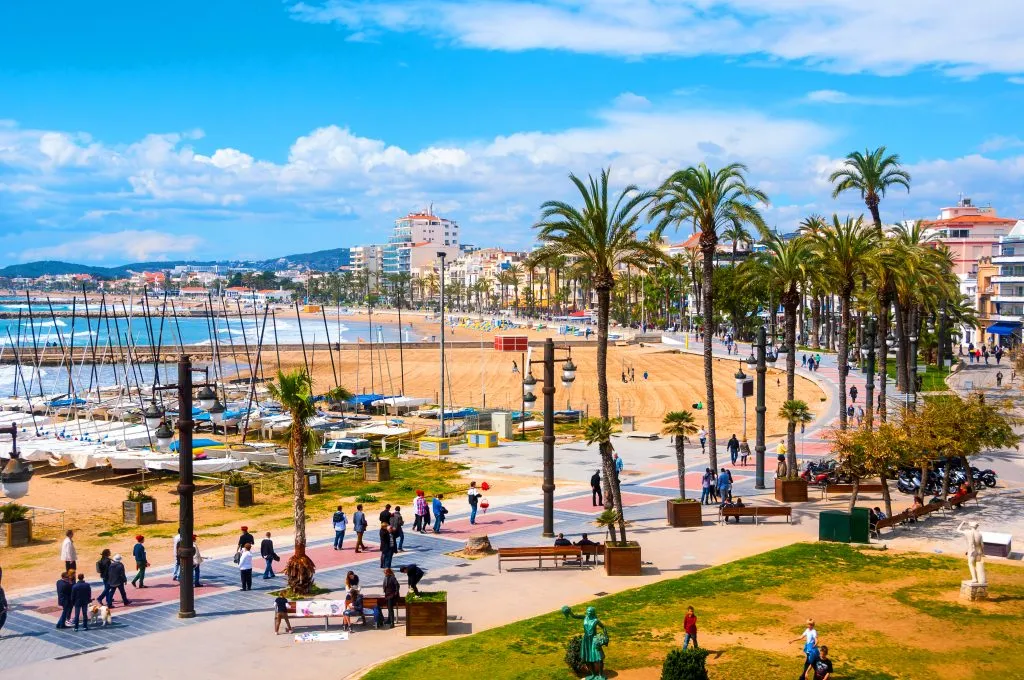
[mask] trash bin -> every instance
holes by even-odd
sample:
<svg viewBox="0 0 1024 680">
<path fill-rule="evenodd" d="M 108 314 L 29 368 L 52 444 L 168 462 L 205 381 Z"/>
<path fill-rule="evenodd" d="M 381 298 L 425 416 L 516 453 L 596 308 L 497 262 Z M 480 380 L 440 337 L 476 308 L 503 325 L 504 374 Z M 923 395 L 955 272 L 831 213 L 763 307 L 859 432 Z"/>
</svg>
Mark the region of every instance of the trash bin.
<svg viewBox="0 0 1024 680">
<path fill-rule="evenodd" d="M 856 543 L 862 543 L 866 544 L 870 542 L 869 538 L 870 530 L 869 509 L 855 506 L 850 517 L 850 541 Z"/>
<path fill-rule="evenodd" d="M 819 540 L 824 541 L 828 541 L 843 542 L 847 543 L 851 542 L 851 517 L 849 513 L 841 511 L 830 510 L 821 512 L 819 520 Z"/>
</svg>

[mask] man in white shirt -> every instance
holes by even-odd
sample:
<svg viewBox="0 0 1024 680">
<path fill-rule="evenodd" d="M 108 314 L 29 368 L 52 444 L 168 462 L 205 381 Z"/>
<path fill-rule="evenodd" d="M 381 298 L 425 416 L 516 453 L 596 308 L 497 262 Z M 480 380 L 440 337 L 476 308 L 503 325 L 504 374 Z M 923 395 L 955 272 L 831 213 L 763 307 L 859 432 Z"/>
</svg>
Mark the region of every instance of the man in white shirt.
<svg viewBox="0 0 1024 680">
<path fill-rule="evenodd" d="M 180 562 L 178 556 L 178 548 L 181 540 L 180 531 L 175 535 L 173 543 L 173 551 L 174 563 L 173 580 L 178 581 L 180 574 Z"/>
<path fill-rule="evenodd" d="M 476 482 L 472 481 L 467 492 L 467 497 L 470 508 L 470 524 L 474 526 L 477 513 L 480 493 L 476 486 Z"/>
<path fill-rule="evenodd" d="M 805 631 L 797 638 L 790 642 L 795 642 L 804 641 L 805 664 L 802 672 L 800 678 L 804 680 L 808 668 L 812 668 L 819 656 L 817 645 L 818 634 L 813 619 L 808 619 Z"/>
<path fill-rule="evenodd" d="M 65 571 L 77 570 L 77 553 L 73 541 L 73 530 L 70 529 L 66 531 L 66 536 L 62 544 L 60 555 L 65 564 Z"/>
</svg>

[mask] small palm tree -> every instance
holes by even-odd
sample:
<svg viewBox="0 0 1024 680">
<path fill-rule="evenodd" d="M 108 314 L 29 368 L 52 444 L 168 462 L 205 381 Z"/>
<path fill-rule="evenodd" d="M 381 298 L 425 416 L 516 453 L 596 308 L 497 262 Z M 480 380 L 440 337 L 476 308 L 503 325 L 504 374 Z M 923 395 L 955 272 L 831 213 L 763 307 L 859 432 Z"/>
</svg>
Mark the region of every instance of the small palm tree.
<svg viewBox="0 0 1024 680">
<path fill-rule="evenodd" d="M 279 368 L 276 381 L 268 384 L 268 392 L 291 416 L 288 446 L 289 460 L 293 468 L 293 481 L 295 541 L 294 551 L 285 569 L 288 579 L 289 588 L 294 594 L 305 595 L 311 592 L 316 566 L 306 554 L 305 477 L 305 456 L 315 454 L 321 443 L 316 432 L 308 427 L 309 421 L 317 415 L 312 395 L 312 381 L 308 373 L 303 369 L 283 373 Z M 327 400 L 336 401 L 349 399 L 353 396 L 346 389 L 338 387 L 326 394 Z"/>
<path fill-rule="evenodd" d="M 735 266 L 738 243 L 750 244 L 753 240 L 752 234 L 747 230 L 742 222 L 736 222 L 723 230 L 722 237 L 731 243 L 731 250 L 730 265 Z"/>
<path fill-rule="evenodd" d="M 795 437 L 795 432 L 797 424 L 806 424 L 812 422 L 814 417 L 809 408 L 807 403 L 801 400 L 790 399 L 784 402 L 779 409 L 778 416 L 786 420 L 788 424 L 787 465 L 788 472 L 790 476 L 797 474 L 797 467 Z"/>
<path fill-rule="evenodd" d="M 677 469 L 680 497 L 685 499 L 685 442 L 688 435 L 695 433 L 698 429 L 691 412 L 685 410 L 669 412 L 664 416 L 662 434 L 673 436 L 677 462 Z"/>
<path fill-rule="evenodd" d="M 909 194 L 911 177 L 902 168 L 898 154 L 886 154 L 886 147 L 882 146 L 872 151 L 866 149 L 864 153 L 856 151 L 847 155 L 842 168 L 832 173 L 828 179 L 834 186 L 832 195 L 834 199 L 846 191 L 858 191 L 869 210 L 877 231 L 881 234 L 882 228 L 879 207 L 880 201 L 890 187 L 903 186 Z"/>
<path fill-rule="evenodd" d="M 606 509 L 614 512 L 621 522 L 619 527 L 623 542 L 626 542 L 625 521 L 622 513 L 621 496 L 617 493 L 619 486 L 618 477 L 611 454 L 613 450 L 610 440 L 613 429 L 611 421 L 602 417 L 588 421 L 584 433 L 584 437 L 588 445 L 598 444 L 602 453 L 602 466 L 606 483 L 612 492 L 612 496 L 620 498 L 618 503 L 612 503 L 613 507 L 609 508 L 607 493 L 605 498 Z M 612 541 L 616 541 L 614 528 L 610 528 Z M 603 454 L 607 451 L 607 457 Z"/>
</svg>

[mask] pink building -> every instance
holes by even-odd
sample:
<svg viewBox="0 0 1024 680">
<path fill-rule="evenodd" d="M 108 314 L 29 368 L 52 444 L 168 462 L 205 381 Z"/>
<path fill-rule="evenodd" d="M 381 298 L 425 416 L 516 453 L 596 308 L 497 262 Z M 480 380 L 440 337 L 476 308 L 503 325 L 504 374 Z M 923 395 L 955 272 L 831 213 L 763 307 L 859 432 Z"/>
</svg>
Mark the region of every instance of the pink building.
<svg viewBox="0 0 1024 680">
<path fill-rule="evenodd" d="M 924 222 L 925 234 L 931 235 L 948 247 L 953 257 L 954 271 L 962 281 L 976 278 L 979 262 L 982 257 L 991 257 L 999 254 L 999 239 L 1009 234 L 1016 223 L 1016 219 L 998 217 L 991 206 L 980 207 L 973 205 L 970 198 L 962 198 L 955 207 L 942 208 L 938 219 Z"/>
</svg>

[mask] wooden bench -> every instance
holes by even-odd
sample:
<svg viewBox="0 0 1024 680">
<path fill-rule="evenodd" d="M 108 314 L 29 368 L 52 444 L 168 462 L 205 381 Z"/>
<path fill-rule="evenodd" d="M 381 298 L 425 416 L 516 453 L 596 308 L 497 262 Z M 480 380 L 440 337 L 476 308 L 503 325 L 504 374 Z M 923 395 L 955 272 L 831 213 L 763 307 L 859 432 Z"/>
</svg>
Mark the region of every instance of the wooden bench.
<svg viewBox="0 0 1024 680">
<path fill-rule="evenodd" d="M 909 510 L 905 510 L 890 517 L 878 520 L 873 527 L 873 532 L 876 536 L 880 535 L 880 530 L 887 528 L 893 528 L 910 520 L 911 514 Z"/>
<path fill-rule="evenodd" d="M 745 506 L 743 507 L 723 507 L 719 509 L 719 523 L 726 521 L 730 517 L 735 517 L 739 523 L 739 517 L 753 517 L 756 526 L 760 517 L 786 517 L 787 521 L 791 523 L 792 510 L 791 506 Z"/>
<path fill-rule="evenodd" d="M 297 608 L 297 601 L 288 601 L 287 608 L 289 619 L 323 619 L 325 632 L 328 630 L 329 622 L 329 618 L 339 618 L 343 617 L 345 600 L 327 600 L 338 602 L 339 604 L 338 614 L 331 614 L 299 615 Z M 366 616 L 365 612 L 379 606 L 384 613 L 387 609 L 386 598 L 382 595 L 364 595 L 363 600 L 363 615 L 358 617 L 352 617 L 358 619 L 363 625 L 367 625 Z M 397 609 L 405 605 L 405 598 L 400 596 L 396 602 L 396 619 L 397 617 Z"/>
<path fill-rule="evenodd" d="M 519 561 L 536 561 L 538 569 L 542 568 L 545 559 L 550 559 L 555 567 L 559 566 L 559 559 L 562 567 L 568 564 L 583 567 L 583 562 L 582 558 L 583 552 L 580 546 L 539 546 L 537 547 L 524 547 L 498 548 L 498 555 L 499 573 L 502 569 L 502 562 Z"/>
<path fill-rule="evenodd" d="M 594 564 L 603 563 L 605 548 L 604 544 L 586 545 L 578 546 L 581 550 L 582 554 L 584 558 L 590 557 L 594 557 Z M 599 562 L 598 558 L 601 558 Z"/>
<path fill-rule="evenodd" d="M 821 487 L 822 491 L 822 497 L 827 501 L 829 495 L 853 494 L 854 484 L 827 484 Z M 858 494 L 876 493 L 881 494 L 884 486 L 880 483 L 861 483 L 858 487 Z"/>
</svg>

